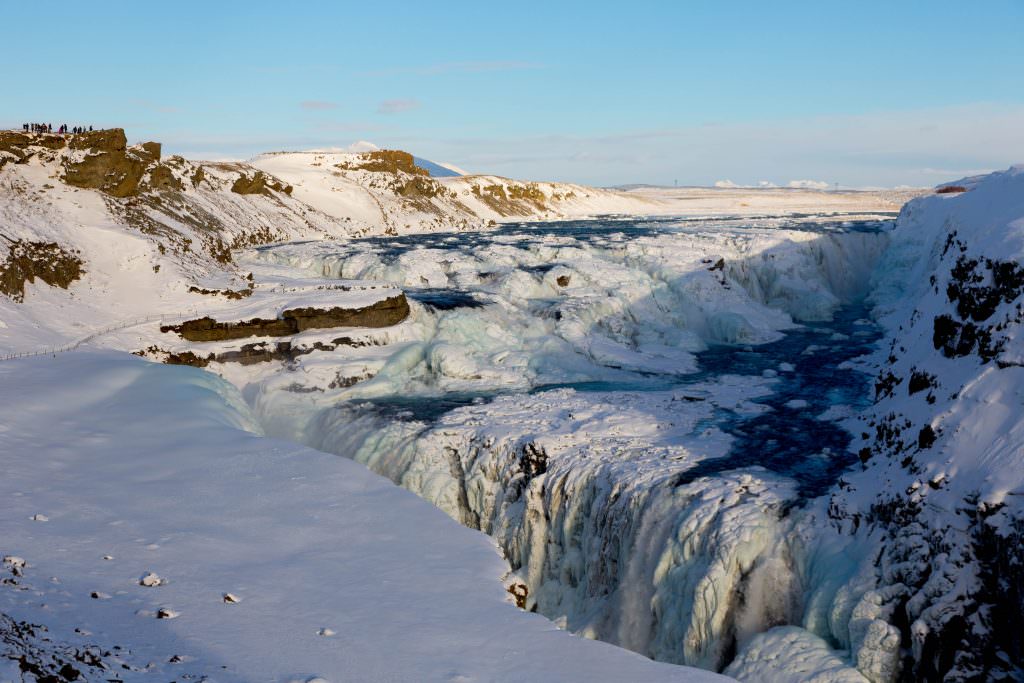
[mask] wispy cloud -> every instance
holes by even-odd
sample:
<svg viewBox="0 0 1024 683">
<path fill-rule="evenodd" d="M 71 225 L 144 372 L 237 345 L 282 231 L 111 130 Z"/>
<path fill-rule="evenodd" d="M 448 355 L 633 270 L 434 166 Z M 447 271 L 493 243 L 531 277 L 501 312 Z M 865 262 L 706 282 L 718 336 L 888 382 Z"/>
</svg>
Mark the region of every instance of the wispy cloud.
<svg viewBox="0 0 1024 683">
<path fill-rule="evenodd" d="M 393 114 L 400 113 L 416 109 L 420 106 L 420 102 L 415 99 L 394 99 L 381 102 L 378 106 L 377 113 L 382 114 Z"/>
<path fill-rule="evenodd" d="M 365 72 L 361 75 L 376 77 L 403 75 L 434 76 L 456 73 L 477 73 L 501 71 L 526 70 L 545 68 L 543 64 L 523 61 L 464 61 L 381 69 Z"/>
<path fill-rule="evenodd" d="M 307 100 L 300 103 L 300 108 L 307 110 L 329 110 L 337 108 L 337 104 L 329 101 Z"/>
</svg>

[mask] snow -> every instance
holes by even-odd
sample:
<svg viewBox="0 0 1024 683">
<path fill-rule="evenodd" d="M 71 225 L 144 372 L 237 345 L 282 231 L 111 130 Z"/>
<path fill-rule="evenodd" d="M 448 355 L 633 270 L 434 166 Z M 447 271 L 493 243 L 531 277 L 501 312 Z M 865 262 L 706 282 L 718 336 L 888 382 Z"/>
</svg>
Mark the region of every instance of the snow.
<svg viewBox="0 0 1024 683">
<path fill-rule="evenodd" d="M 408 200 L 394 191 L 400 176 L 339 169 L 355 150 L 266 154 L 247 164 L 204 164 L 206 180 L 192 184 L 196 162 L 174 161 L 183 192 L 119 202 L 60 183 L 57 160 L 6 165 L 0 177 L 0 218 L 13 239 L 53 241 L 82 254 L 86 275 L 67 290 L 29 283 L 23 304 L 0 298 L 0 351 L 22 351 L 87 340 L 77 353 L 0 363 L 0 449 L 11 454 L 0 492 L 10 511 L 0 519 L 5 576 L 20 583 L 0 586 L 0 612 L 48 626 L 59 643 L 122 645 L 130 676 L 217 675 L 217 680 L 404 679 L 430 680 L 657 679 L 700 675 L 570 635 L 509 604 L 512 594 L 565 629 L 665 660 L 719 668 L 743 680 L 889 681 L 902 677 L 941 678 L 947 651 L 956 675 L 980 669 L 1013 675 L 1014 629 L 993 627 L 989 619 L 1017 625 L 1022 608 L 991 586 L 1017 582 L 1024 483 L 1019 293 L 1009 286 L 984 321 L 962 313 L 948 292 L 966 284 L 995 287 L 985 260 L 1018 265 L 1024 255 L 1024 167 L 958 181 L 968 192 L 926 196 L 908 203 L 891 233 L 884 219 L 914 192 L 828 192 L 794 188 L 636 189 L 627 193 L 482 176 L 439 179 L 439 198 Z M 806 413 L 816 397 L 804 393 L 767 406 L 759 401 L 792 380 L 799 367 L 873 335 L 872 328 L 821 335 L 749 375 L 698 374 L 697 354 L 725 342 L 748 354 L 869 294 L 886 335 L 874 356 L 838 366 L 893 373 L 894 388 L 862 415 L 854 400 L 813 411 L 818 420 L 842 421 L 869 452 L 822 498 L 801 501 L 797 480 L 754 465 L 725 467 L 734 439 L 724 425 L 745 416 Z M 96 350 L 218 353 L 238 349 L 238 342 L 191 343 L 159 326 L 204 315 L 227 321 L 276 316 L 290 307 L 364 306 L 402 290 L 410 297 L 410 318 L 388 329 L 310 330 L 287 340 L 310 353 L 279 363 L 212 363 L 207 374 Z M 991 326 L 995 355 L 944 353 L 933 334 L 939 316 Z M 293 187 L 293 192 L 241 197 L 228 188 L 258 168 Z M 541 193 L 509 213 L 481 196 L 485 187 Z M 678 215 L 675 219 L 612 219 L 550 228 L 535 221 L 602 214 Z M 211 234 L 237 247 L 227 263 L 204 240 Z M 963 648 L 949 625 L 962 617 L 974 640 Z M 978 281 L 955 275 L 960 258 L 977 261 Z M 909 392 L 913 374 L 928 376 L 928 388 Z M 239 300 L 191 288 L 250 293 Z M 808 456 L 826 463 L 836 454 L 825 448 Z M 360 463 L 420 496 L 391 485 Z"/>
<path fill-rule="evenodd" d="M 193 369 L 158 366 L 118 353 L 89 351 L 52 358 L 18 360 L 0 365 L 0 399 L 5 415 L 0 448 L 6 455 L 0 497 L 7 502 L 0 529 L 7 566 L 21 568 L 17 586 L 0 586 L 0 612 L 48 627 L 48 637 L 67 643 L 119 647 L 125 680 L 206 675 L 223 681 L 346 680 L 666 680 L 718 680 L 713 674 L 656 663 L 609 645 L 570 636 L 543 618 L 513 608 L 499 580 L 507 568 L 488 537 L 457 525 L 439 511 L 350 461 L 257 435 L 257 424 L 234 389 L 216 376 Z M 46 526 L 31 526 L 30 512 L 44 510 L 51 520 Z M 159 583 L 138 580 L 159 573 Z"/>
</svg>

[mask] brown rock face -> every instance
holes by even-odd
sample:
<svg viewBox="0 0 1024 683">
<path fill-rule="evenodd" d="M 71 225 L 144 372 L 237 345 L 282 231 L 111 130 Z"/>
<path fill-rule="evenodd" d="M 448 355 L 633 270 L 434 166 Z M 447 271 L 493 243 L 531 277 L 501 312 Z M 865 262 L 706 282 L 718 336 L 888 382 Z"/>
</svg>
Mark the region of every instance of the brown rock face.
<svg viewBox="0 0 1024 683">
<path fill-rule="evenodd" d="M 161 143 L 149 141 L 151 142 L 145 142 L 139 145 L 146 155 L 153 161 L 159 161 L 161 157 L 162 146 Z"/>
<path fill-rule="evenodd" d="M 124 152 L 128 144 L 124 130 L 119 128 L 93 131 L 71 135 L 69 139 L 69 147 L 73 150 L 84 150 L 96 152 Z"/>
<path fill-rule="evenodd" d="M 348 309 L 337 307 L 329 309 L 305 308 L 289 309 L 282 314 L 285 319 L 294 319 L 300 332 L 309 329 L 344 327 L 368 327 L 375 328 L 386 327 L 402 322 L 408 315 L 410 310 L 404 292 L 396 296 L 381 300 L 369 306 L 355 309 Z"/>
<path fill-rule="evenodd" d="M 231 340 L 257 336 L 281 337 L 291 335 L 310 329 L 319 329 L 339 327 L 366 327 L 377 328 L 391 326 L 404 320 L 410 314 L 406 296 L 402 293 L 364 307 L 352 309 L 337 307 L 328 309 L 312 308 L 300 308 L 283 311 L 281 319 L 262 319 L 258 318 L 236 323 L 221 323 L 209 317 L 188 321 L 180 325 L 160 327 L 162 332 L 175 332 L 185 339 L 198 342 Z"/>
<path fill-rule="evenodd" d="M 177 190 L 179 191 L 183 189 L 182 183 L 174 176 L 169 167 L 162 165 L 157 165 L 151 170 L 149 178 L 149 184 L 153 189 L 160 190 Z"/>
<path fill-rule="evenodd" d="M 269 196 L 272 190 L 290 195 L 292 191 L 292 188 L 272 179 L 262 172 L 258 172 L 251 178 L 245 175 L 240 176 L 232 185 L 231 191 L 239 194 L 246 195 L 260 194 Z M 198 183 L 193 179 L 194 185 Z"/>
<path fill-rule="evenodd" d="M 357 162 L 348 162 L 336 165 L 343 170 L 361 170 L 373 172 L 379 172 L 396 174 L 402 172 L 414 175 L 429 176 L 429 172 L 425 169 L 416 165 L 413 156 L 409 153 L 399 150 L 379 150 L 370 152 L 361 153 Z"/>
<path fill-rule="evenodd" d="M 65 139 L 59 135 L 48 134 L 22 133 L 14 131 L 0 131 L 0 170 L 9 161 L 13 159 L 14 163 L 24 163 L 33 156 L 33 151 L 28 148 L 31 146 L 41 147 L 52 150 L 60 149 L 65 146 Z"/>
<path fill-rule="evenodd" d="M 10 242 L 10 249 L 6 261 L 0 263 L 0 292 L 19 302 L 23 300 L 26 283 L 33 282 L 37 278 L 50 285 L 67 289 L 71 283 L 81 277 L 83 262 L 78 256 L 62 248 L 57 243 L 31 242 L 19 240 Z"/>
<path fill-rule="evenodd" d="M 153 161 L 150 152 L 143 147 L 127 150 L 124 129 L 111 129 L 84 133 L 72 136 L 69 143 L 70 149 L 89 153 L 80 161 L 64 160 L 64 182 L 76 187 L 98 189 L 114 197 L 125 197 L 137 195 L 141 181 L 149 163 Z"/>
</svg>

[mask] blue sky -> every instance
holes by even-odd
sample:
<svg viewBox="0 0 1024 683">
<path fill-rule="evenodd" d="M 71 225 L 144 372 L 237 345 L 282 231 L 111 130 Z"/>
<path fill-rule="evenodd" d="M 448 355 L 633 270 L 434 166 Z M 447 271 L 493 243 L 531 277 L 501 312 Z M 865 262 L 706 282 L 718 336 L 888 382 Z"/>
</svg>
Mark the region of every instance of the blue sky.
<svg viewBox="0 0 1024 683">
<path fill-rule="evenodd" d="M 131 140 L 160 139 L 168 152 L 199 158 L 245 158 L 262 151 L 341 146 L 363 139 L 478 172 L 602 184 L 637 182 L 707 184 L 726 179 L 743 184 L 811 179 L 856 186 L 930 185 L 954 176 L 1024 162 L 1024 0 L 893 2 L 461 2 L 115 2 L 32 2 L 0 0 L 4 45 L 0 60 L 0 125 L 36 120 L 125 127 Z"/>
</svg>

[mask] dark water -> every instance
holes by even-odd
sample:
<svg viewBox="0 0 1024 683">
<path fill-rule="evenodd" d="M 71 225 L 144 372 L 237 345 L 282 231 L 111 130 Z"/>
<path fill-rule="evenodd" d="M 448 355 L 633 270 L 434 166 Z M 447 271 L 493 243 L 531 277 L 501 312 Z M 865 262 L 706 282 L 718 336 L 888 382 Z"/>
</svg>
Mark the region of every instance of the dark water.
<svg viewBox="0 0 1024 683">
<path fill-rule="evenodd" d="M 471 292 L 448 289 L 432 288 L 404 288 L 405 296 L 435 310 L 453 310 L 457 308 L 478 308 L 486 305 L 487 301 L 475 295 Z"/>
<path fill-rule="evenodd" d="M 561 237 L 567 246 L 573 243 L 600 246 L 611 246 L 637 237 L 690 232 L 704 232 L 710 229 L 726 227 L 732 229 L 778 227 L 782 225 L 778 217 L 762 216 L 725 216 L 713 218 L 643 217 L 608 217 L 597 219 L 554 221 L 535 223 L 508 223 L 488 231 L 442 232 L 361 238 L 331 246 L 332 251 L 340 255 L 350 255 L 368 251 L 377 254 L 384 263 L 392 263 L 404 253 L 416 249 L 432 249 L 450 252 L 469 251 L 494 245 L 528 246 L 539 243 L 553 245 Z M 890 228 L 897 214 L 881 212 L 877 216 L 892 216 L 882 220 L 857 220 L 854 214 L 794 214 L 785 221 L 785 229 L 818 233 L 879 232 Z M 541 275 L 558 264 L 545 264 L 533 267 Z M 258 247 L 256 251 L 273 250 L 272 246 Z"/>
<path fill-rule="evenodd" d="M 805 499 L 823 494 L 857 459 L 849 450 L 851 435 L 834 422 L 816 419 L 819 415 L 834 406 L 848 406 L 858 411 L 871 403 L 869 376 L 854 369 L 839 369 L 842 363 L 870 352 L 881 335 L 879 329 L 866 321 L 868 310 L 861 304 L 839 309 L 830 323 L 814 323 L 790 332 L 781 340 L 748 350 L 717 346 L 698 355 L 703 373 L 711 375 L 732 374 L 762 376 L 764 370 L 777 370 L 781 363 L 792 364 L 793 372 L 780 372 L 772 394 L 755 400 L 773 409 L 757 416 L 743 416 L 724 410 L 717 411 L 712 424 L 736 438 L 729 454 L 722 458 L 704 461 L 682 475 L 676 483 L 681 484 L 724 470 L 756 465 L 796 480 L 801 497 Z M 788 407 L 790 401 L 804 401 L 806 405 Z M 830 339 L 835 332 L 849 338 Z"/>
<path fill-rule="evenodd" d="M 839 308 L 832 321 L 809 323 L 787 332 L 781 340 L 756 346 L 718 345 L 697 354 L 700 371 L 687 376 L 641 375 L 623 382 L 596 381 L 546 385 L 535 388 L 534 393 L 565 387 L 581 392 L 654 391 L 685 387 L 726 375 L 749 376 L 760 379 L 765 371 L 777 372 L 772 394 L 753 400 L 773 409 L 757 416 L 743 415 L 717 408 L 712 418 L 697 425 L 697 431 L 714 426 L 736 438 L 728 456 L 703 461 L 679 476 L 676 485 L 682 485 L 719 472 L 756 465 L 796 480 L 801 499 L 822 495 L 857 459 L 848 449 L 852 436 L 834 422 L 816 418 L 832 406 L 849 406 L 856 411 L 871 405 L 870 377 L 862 372 L 838 367 L 846 361 L 868 354 L 881 336 L 879 328 L 868 320 L 869 310 L 863 303 Z M 792 371 L 779 371 L 782 363 L 793 365 Z M 788 407 L 790 401 L 803 401 L 807 405 Z M 836 333 L 846 339 L 831 339 Z"/>
<path fill-rule="evenodd" d="M 703 461 L 678 476 L 674 483 L 681 486 L 698 478 L 743 467 L 760 466 L 796 481 L 801 501 L 824 494 L 857 459 L 849 449 L 851 435 L 834 422 L 817 418 L 832 406 L 849 406 L 854 412 L 870 405 L 870 377 L 861 371 L 839 367 L 844 362 L 869 353 L 881 335 L 877 327 L 867 320 L 868 309 L 862 304 L 839 308 L 832 321 L 806 324 L 790 331 L 779 341 L 752 347 L 719 345 L 697 354 L 700 371 L 687 376 L 632 373 L 624 373 L 622 380 L 566 383 L 537 386 L 531 394 L 562 388 L 595 393 L 653 391 L 683 388 L 731 374 L 761 379 L 765 371 L 777 372 L 771 394 L 754 400 L 772 409 L 756 416 L 717 408 L 711 418 L 697 425 L 696 432 L 713 426 L 735 437 L 733 445 L 727 456 Z M 486 403 L 500 395 L 496 392 L 450 393 L 437 396 L 390 397 L 362 402 L 368 410 L 390 419 L 423 422 L 425 428 L 453 409 Z M 792 371 L 779 371 L 780 364 L 790 363 Z M 786 405 L 793 401 L 803 401 L 804 405 Z"/>
</svg>

